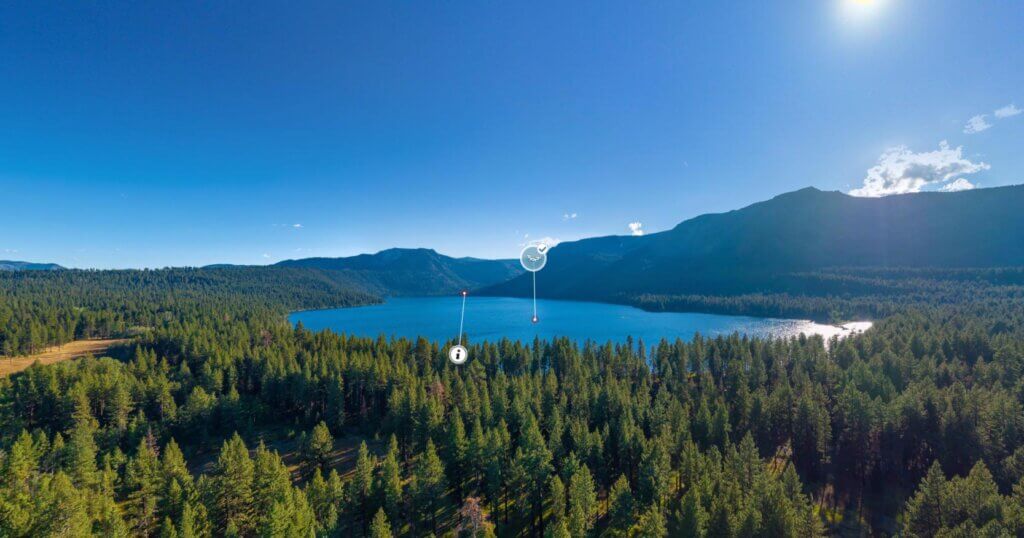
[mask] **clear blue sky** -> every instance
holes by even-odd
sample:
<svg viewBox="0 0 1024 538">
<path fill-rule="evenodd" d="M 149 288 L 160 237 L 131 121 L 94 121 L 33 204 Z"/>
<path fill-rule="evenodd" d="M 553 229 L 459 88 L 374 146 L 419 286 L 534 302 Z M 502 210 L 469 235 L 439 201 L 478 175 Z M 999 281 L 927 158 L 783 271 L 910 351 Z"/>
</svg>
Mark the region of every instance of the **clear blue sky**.
<svg viewBox="0 0 1024 538">
<path fill-rule="evenodd" d="M 525 235 L 563 239 L 630 232 L 630 222 L 651 233 L 698 214 L 728 210 L 806 186 L 847 192 L 861 187 L 871 168 L 897 188 L 932 191 L 962 180 L 981 187 L 1024 182 L 1024 82 L 1024 8 L 1016 1 L 874 0 L 807 0 L 784 2 L 247 2 L 3 2 L 0 13 L 0 259 L 50 261 L 76 267 L 161 267 L 225 262 L 262 264 L 293 257 L 348 255 L 396 246 L 425 246 L 453 256 L 516 257 Z"/>
</svg>

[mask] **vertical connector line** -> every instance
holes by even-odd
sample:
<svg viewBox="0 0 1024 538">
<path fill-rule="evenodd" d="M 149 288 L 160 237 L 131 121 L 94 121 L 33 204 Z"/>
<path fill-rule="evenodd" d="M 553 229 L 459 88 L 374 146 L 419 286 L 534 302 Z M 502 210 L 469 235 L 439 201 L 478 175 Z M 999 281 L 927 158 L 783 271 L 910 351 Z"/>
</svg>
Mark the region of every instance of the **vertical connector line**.
<svg viewBox="0 0 1024 538">
<path fill-rule="evenodd" d="M 536 272 L 531 272 L 532 276 L 533 284 L 533 320 L 536 321 L 537 319 L 537 309 L 536 286 Z"/>
<path fill-rule="evenodd" d="M 460 324 L 458 338 L 458 345 L 461 345 L 463 333 L 464 319 L 466 299 L 468 292 L 464 291 L 462 293 L 462 306 L 460 318 Z"/>
</svg>

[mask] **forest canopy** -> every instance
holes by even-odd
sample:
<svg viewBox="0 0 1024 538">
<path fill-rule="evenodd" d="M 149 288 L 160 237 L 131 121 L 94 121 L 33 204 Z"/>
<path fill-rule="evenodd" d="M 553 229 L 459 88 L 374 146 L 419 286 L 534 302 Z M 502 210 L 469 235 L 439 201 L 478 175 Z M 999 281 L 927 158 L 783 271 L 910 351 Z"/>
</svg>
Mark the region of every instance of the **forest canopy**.
<svg viewBox="0 0 1024 538">
<path fill-rule="evenodd" d="M 444 343 L 314 332 L 289 325 L 284 316 L 289 309 L 358 304 L 376 299 L 322 272 L 242 268 L 0 274 L 0 331 L 21 350 L 75 338 L 133 332 L 131 343 L 113 358 L 90 358 L 30 368 L 0 381 L 0 534 L 8 536 L 426 536 L 811 536 L 853 531 L 918 536 L 1024 533 L 1024 382 L 1024 315 L 1019 274 L 886 272 L 832 273 L 851 290 L 842 296 L 787 294 L 788 308 L 822 309 L 814 297 L 838 305 L 875 304 L 883 315 L 866 333 L 825 343 L 821 338 L 759 339 L 737 335 L 679 341 L 576 344 L 568 340 L 470 342 L 473 360 L 459 368 L 445 360 Z M 748 296 L 732 299 L 744 306 L 777 299 Z"/>
</svg>

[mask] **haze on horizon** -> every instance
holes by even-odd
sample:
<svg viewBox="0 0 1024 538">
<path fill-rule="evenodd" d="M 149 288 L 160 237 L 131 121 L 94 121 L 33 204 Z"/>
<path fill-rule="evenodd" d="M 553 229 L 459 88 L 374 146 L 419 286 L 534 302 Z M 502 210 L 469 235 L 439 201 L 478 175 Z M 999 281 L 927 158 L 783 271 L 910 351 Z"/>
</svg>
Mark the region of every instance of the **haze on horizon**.
<svg viewBox="0 0 1024 538">
<path fill-rule="evenodd" d="M 152 267 L 233 263 L 264 264 L 287 258 L 351 255 L 394 247 L 427 247 L 452 256 L 515 258 L 523 241 L 659 231 L 698 214 L 731 210 L 809 185 L 863 196 L 1008 185 L 1024 182 L 1024 57 L 1019 33 L 1024 17 L 1018 5 L 916 0 L 802 0 L 784 5 L 707 3 L 696 6 L 592 3 L 569 6 L 535 2 L 511 5 L 374 3 L 359 6 L 317 2 L 288 8 L 260 2 L 237 7 L 190 2 L 167 5 L 71 5 L 13 2 L 0 5 L 0 117 L 5 127 L 0 133 L 0 258 L 58 263 L 73 267 Z"/>
</svg>

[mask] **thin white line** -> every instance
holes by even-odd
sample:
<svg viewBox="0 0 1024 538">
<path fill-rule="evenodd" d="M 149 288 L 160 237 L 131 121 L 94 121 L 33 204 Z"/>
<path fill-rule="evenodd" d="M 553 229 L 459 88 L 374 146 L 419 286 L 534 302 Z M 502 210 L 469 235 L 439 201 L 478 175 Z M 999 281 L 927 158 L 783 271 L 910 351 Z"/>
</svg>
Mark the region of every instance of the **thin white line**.
<svg viewBox="0 0 1024 538">
<path fill-rule="evenodd" d="M 533 278 L 533 316 L 536 321 L 537 315 L 537 310 L 536 287 L 536 271 L 532 272 Z"/>
<path fill-rule="evenodd" d="M 462 305 L 462 309 L 460 317 L 460 325 L 458 339 L 458 345 L 461 345 L 462 338 L 463 332 L 463 327 L 465 310 L 466 298 L 467 294 L 463 292 L 462 297 L 463 298 Z"/>
</svg>

